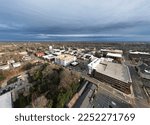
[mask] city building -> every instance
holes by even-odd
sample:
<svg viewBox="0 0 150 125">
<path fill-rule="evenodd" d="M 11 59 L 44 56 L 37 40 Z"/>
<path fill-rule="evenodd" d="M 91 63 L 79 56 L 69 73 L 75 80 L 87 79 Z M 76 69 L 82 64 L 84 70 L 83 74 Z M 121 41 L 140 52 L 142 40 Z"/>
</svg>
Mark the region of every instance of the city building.
<svg viewBox="0 0 150 125">
<path fill-rule="evenodd" d="M 89 59 L 93 58 L 93 55 L 91 54 L 84 54 L 83 59 L 86 60 L 84 59 Z"/>
<path fill-rule="evenodd" d="M 132 59 L 149 59 L 150 57 L 150 53 L 148 52 L 144 52 L 134 51 L 130 50 L 129 53 L 129 58 Z"/>
<path fill-rule="evenodd" d="M 8 59 L 7 64 L 9 64 L 15 63 L 15 60 L 11 59 L 13 60 L 9 60 Z"/>
<path fill-rule="evenodd" d="M 119 54 L 123 55 L 123 50 L 113 49 L 100 49 L 100 52 L 105 56 L 109 53 Z"/>
<path fill-rule="evenodd" d="M 88 64 L 88 70 L 89 68 L 88 73 L 89 74 L 91 75 L 93 70 L 95 69 L 95 68 L 100 62 L 105 61 L 112 62 L 114 60 L 111 58 L 102 58 L 104 57 L 100 58 L 94 57 L 96 58 L 93 58 L 92 62 Z"/>
<path fill-rule="evenodd" d="M 51 54 L 50 54 L 48 55 L 43 56 L 43 58 L 49 60 L 50 61 L 55 60 L 55 57 L 57 57 Z"/>
<path fill-rule="evenodd" d="M 19 62 L 15 62 L 17 63 L 13 63 L 12 65 L 15 69 L 16 68 L 21 66 L 21 63 Z"/>
<path fill-rule="evenodd" d="M 112 58 L 122 58 L 122 54 L 114 53 L 107 53 L 107 55 L 105 56 Z"/>
<path fill-rule="evenodd" d="M 128 67 L 126 65 L 114 63 L 105 59 L 98 59 L 94 61 L 89 64 L 88 65 L 89 70 L 89 74 L 95 78 L 103 82 L 105 82 L 109 84 L 113 87 L 127 94 L 130 94 L 131 92 L 131 85 L 132 81 Z"/>
<path fill-rule="evenodd" d="M 106 56 L 106 57 L 114 59 L 114 62 L 118 63 L 122 63 L 124 59 L 123 58 L 122 54 L 118 53 L 112 53 L 108 52 Z"/>
<path fill-rule="evenodd" d="M 23 55 L 25 56 L 29 54 L 25 51 L 23 51 L 18 54 Z"/>
<path fill-rule="evenodd" d="M 37 52 L 36 55 L 37 57 L 41 57 L 45 55 L 44 52 Z"/>
<path fill-rule="evenodd" d="M 94 59 L 91 63 L 88 64 L 88 74 L 90 74 L 91 75 L 96 66 L 100 63 L 101 59 L 99 58 Z"/>
<path fill-rule="evenodd" d="M 62 54 L 61 51 L 57 51 L 53 52 L 53 55 L 58 56 Z"/>
<path fill-rule="evenodd" d="M 10 66 L 8 65 L 1 65 L 0 68 L 0 70 L 9 70 L 10 68 Z"/>
<path fill-rule="evenodd" d="M 77 60 L 78 59 L 74 56 L 67 54 L 63 54 L 58 56 L 55 58 L 55 63 L 63 66 L 66 66 L 73 62 Z"/>
<path fill-rule="evenodd" d="M 13 107 L 12 104 L 12 99 L 11 92 L 7 92 L 7 93 L 0 96 L 0 108 L 12 108 Z"/>
<path fill-rule="evenodd" d="M 91 62 L 95 60 L 96 59 L 98 58 L 94 56 L 90 58 L 90 60 Z"/>
<path fill-rule="evenodd" d="M 54 49 L 51 51 L 53 55 L 58 56 L 65 52 L 65 50 L 55 49 Z"/>
</svg>

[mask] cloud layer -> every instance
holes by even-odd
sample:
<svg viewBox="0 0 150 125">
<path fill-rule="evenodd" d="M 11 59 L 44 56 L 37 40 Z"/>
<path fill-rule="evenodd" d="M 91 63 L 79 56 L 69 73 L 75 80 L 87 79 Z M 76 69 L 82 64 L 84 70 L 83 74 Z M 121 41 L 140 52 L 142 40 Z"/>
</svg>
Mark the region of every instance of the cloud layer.
<svg viewBox="0 0 150 125">
<path fill-rule="evenodd" d="M 54 40 L 71 37 L 77 36 L 81 38 L 96 37 L 102 40 L 105 38 L 105 40 L 112 40 L 116 39 L 123 40 L 150 40 L 150 1 L 148 0 L 87 0 L 0 0 L 0 40 L 50 40 Z"/>
</svg>

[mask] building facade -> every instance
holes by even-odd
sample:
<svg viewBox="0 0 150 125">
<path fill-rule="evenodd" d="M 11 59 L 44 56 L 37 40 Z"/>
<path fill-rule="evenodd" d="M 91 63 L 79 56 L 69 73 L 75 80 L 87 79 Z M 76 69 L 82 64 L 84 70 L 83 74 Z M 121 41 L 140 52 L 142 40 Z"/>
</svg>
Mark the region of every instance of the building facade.
<svg viewBox="0 0 150 125">
<path fill-rule="evenodd" d="M 100 60 L 95 63 L 93 67 L 91 66 L 89 67 L 89 71 L 90 75 L 99 80 L 102 82 L 110 84 L 112 87 L 117 89 L 122 92 L 127 94 L 131 94 L 131 85 L 132 81 L 128 67 L 126 65 L 114 63 L 113 62 L 109 62 L 105 60 Z"/>
</svg>

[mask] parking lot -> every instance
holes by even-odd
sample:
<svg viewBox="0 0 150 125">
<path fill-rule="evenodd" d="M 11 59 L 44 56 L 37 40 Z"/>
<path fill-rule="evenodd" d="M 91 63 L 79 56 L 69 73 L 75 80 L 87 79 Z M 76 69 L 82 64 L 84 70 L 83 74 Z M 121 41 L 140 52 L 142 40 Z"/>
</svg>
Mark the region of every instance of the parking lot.
<svg viewBox="0 0 150 125">
<path fill-rule="evenodd" d="M 71 70 L 75 70 L 75 71 L 87 74 L 88 72 L 88 66 L 86 66 L 90 63 L 88 62 L 90 61 L 86 60 L 77 59 L 77 61 L 79 64 L 75 66 L 69 65 L 66 67 L 69 68 Z"/>
<path fill-rule="evenodd" d="M 132 107 L 130 104 L 123 100 L 115 97 L 103 89 L 99 89 L 96 95 L 95 96 L 95 97 L 92 103 L 92 107 L 97 108 L 127 108 Z"/>
</svg>

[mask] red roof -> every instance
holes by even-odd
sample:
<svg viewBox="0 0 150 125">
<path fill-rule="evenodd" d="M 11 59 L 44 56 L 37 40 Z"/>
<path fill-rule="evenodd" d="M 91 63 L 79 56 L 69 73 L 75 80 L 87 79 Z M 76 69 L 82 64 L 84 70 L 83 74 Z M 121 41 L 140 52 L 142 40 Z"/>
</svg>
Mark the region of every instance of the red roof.
<svg viewBox="0 0 150 125">
<path fill-rule="evenodd" d="M 37 51 L 36 56 L 41 57 L 45 55 L 44 52 L 38 52 Z"/>
</svg>

